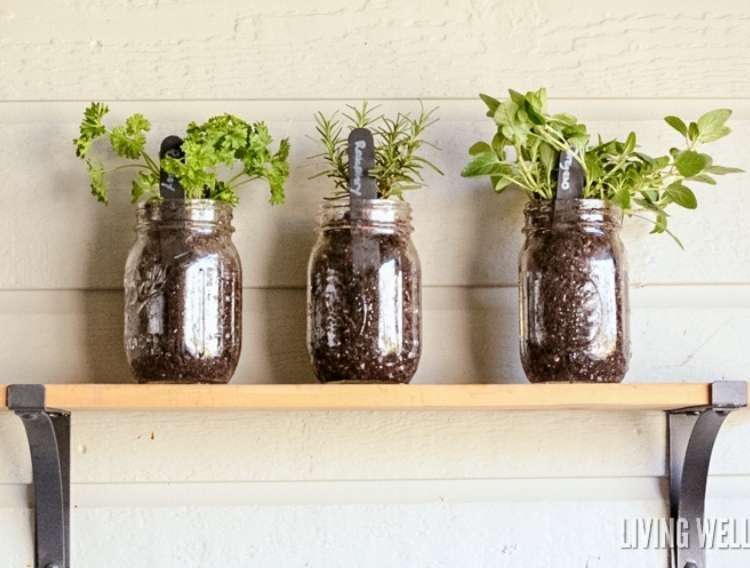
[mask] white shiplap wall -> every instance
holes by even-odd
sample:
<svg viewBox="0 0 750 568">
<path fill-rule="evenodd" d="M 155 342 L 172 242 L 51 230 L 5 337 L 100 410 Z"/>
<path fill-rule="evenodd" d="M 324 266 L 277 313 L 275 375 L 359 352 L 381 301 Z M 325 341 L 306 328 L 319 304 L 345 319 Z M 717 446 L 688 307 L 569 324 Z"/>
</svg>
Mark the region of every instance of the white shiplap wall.
<svg viewBox="0 0 750 568">
<path fill-rule="evenodd" d="M 94 204 L 69 143 L 86 100 L 107 99 L 117 118 L 139 109 L 156 123 L 152 143 L 189 121 L 227 110 L 269 122 L 276 135 L 292 137 L 294 166 L 286 207 L 270 210 L 260 187 L 247 191 L 237 212 L 235 238 L 245 266 L 245 345 L 235 382 L 303 382 L 312 379 L 304 348 L 304 267 L 313 238 L 314 214 L 326 183 L 306 179 L 314 172 L 311 114 L 366 96 L 391 109 L 415 109 L 417 97 L 440 106 L 441 123 L 433 130 L 446 178 L 430 177 L 428 190 L 411 195 L 425 282 L 425 351 L 416 382 L 522 382 L 517 352 L 515 277 L 522 201 L 518 195 L 494 196 L 482 183 L 458 177 L 468 145 L 491 130 L 475 93 L 546 85 L 557 98 L 552 105 L 578 114 L 604 135 L 638 129 L 645 149 L 665 147 L 673 138 L 659 117 L 672 112 L 691 116 L 720 105 L 735 108 L 734 135 L 713 147 L 718 161 L 750 169 L 750 7 L 742 0 L 715 0 L 710 6 L 674 0 L 635 0 L 619 5 L 585 1 L 278 1 L 65 0 L 61 1 L 4 0 L 0 5 L 0 172 L 3 185 L 0 230 L 0 382 L 129 381 L 121 343 L 121 275 L 134 221 L 123 179 L 109 209 Z M 624 517 L 664 515 L 665 419 L 659 413 L 315 413 L 79 413 L 74 418 L 74 567 L 447 567 L 666 568 L 665 551 L 619 551 L 618 536 Z M 700 192 L 697 213 L 674 212 L 673 227 L 686 243 L 686 253 L 634 221 L 624 232 L 631 265 L 633 319 L 632 381 L 692 381 L 749 378 L 745 332 L 750 326 L 750 247 L 744 216 L 748 176 L 739 174 Z M 29 468 L 20 423 L 0 414 L 0 567 L 31 566 L 28 496 Z M 710 515 L 746 518 L 750 509 L 750 412 L 733 415 L 718 443 L 711 484 Z M 746 567 L 749 551 L 711 551 L 712 567 Z"/>
</svg>

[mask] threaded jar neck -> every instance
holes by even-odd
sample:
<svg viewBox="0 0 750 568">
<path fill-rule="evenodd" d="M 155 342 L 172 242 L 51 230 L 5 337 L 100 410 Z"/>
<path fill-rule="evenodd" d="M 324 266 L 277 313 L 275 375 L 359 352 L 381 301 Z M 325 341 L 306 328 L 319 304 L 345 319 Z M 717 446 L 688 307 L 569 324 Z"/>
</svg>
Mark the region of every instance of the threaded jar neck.
<svg viewBox="0 0 750 568">
<path fill-rule="evenodd" d="M 603 200 L 595 199 L 576 199 L 568 202 L 558 203 L 554 201 L 531 201 L 525 208 L 525 221 L 524 232 L 529 233 L 534 231 L 559 229 L 570 230 L 584 230 L 619 231 L 622 224 L 623 212 L 619 207 Z"/>
<path fill-rule="evenodd" d="M 232 224 L 233 210 L 229 204 L 209 199 L 168 199 L 157 201 L 151 201 L 139 204 L 136 215 L 136 231 L 144 231 L 170 229 L 199 230 L 207 232 L 225 232 L 230 233 L 234 231 Z"/>
<path fill-rule="evenodd" d="M 364 200 L 360 207 L 352 209 L 349 199 L 325 201 L 320 208 L 320 225 L 322 231 L 361 229 L 371 230 L 381 232 L 411 234 L 413 228 L 411 222 L 412 218 L 411 207 L 408 202 L 385 199 Z"/>
</svg>

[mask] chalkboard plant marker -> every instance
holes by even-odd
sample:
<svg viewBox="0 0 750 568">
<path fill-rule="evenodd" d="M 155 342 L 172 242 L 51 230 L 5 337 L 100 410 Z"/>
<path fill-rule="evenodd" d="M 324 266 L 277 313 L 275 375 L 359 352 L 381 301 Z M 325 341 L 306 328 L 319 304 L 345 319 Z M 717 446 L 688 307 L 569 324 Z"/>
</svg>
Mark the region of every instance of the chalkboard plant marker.
<svg viewBox="0 0 750 568">
<path fill-rule="evenodd" d="M 375 109 L 365 105 L 351 108 L 342 117 L 337 113 L 330 117 L 316 114 L 317 130 L 325 152 L 318 156 L 326 161 L 326 168 L 314 177 L 325 177 L 333 182 L 334 192 L 324 200 L 319 236 L 311 255 L 308 270 L 308 349 L 317 378 L 322 382 L 387 383 L 408 383 L 416 372 L 421 352 L 421 274 L 418 256 L 411 240 L 411 212 L 403 193 L 422 186 L 422 168 L 438 169 L 422 155 L 424 131 L 434 123 L 433 112 L 422 111 L 414 118 L 407 114 L 398 114 L 393 118 L 374 114 Z"/>
<path fill-rule="evenodd" d="M 366 221 L 367 209 L 372 200 L 378 199 L 378 193 L 375 181 L 370 172 L 375 169 L 375 157 L 374 138 L 371 131 L 366 128 L 354 128 L 350 133 L 347 141 L 350 194 L 350 212 L 352 220 Z M 375 270 L 380 260 L 378 243 L 360 230 L 352 234 L 352 258 L 354 274 L 360 274 L 370 270 Z"/>
<path fill-rule="evenodd" d="M 160 168 L 160 173 L 159 192 L 162 199 L 185 199 L 184 189 L 175 175 L 167 172 L 162 168 Z M 184 153 L 182 149 L 183 139 L 177 136 L 171 135 L 162 140 L 159 154 L 160 162 L 166 158 L 177 159 L 175 160 L 184 161 Z"/>
<path fill-rule="evenodd" d="M 511 90 L 504 100 L 480 94 L 497 129 L 490 142 L 479 141 L 468 150 L 472 158 L 462 172 L 465 177 L 488 176 L 493 189 L 499 194 L 512 186 L 524 192 L 530 199 L 525 211 L 526 240 L 520 256 L 519 284 L 522 364 L 530 382 L 620 382 L 625 378 L 630 354 L 629 342 L 626 253 L 618 234 L 623 216 L 644 218 L 652 224 L 652 233 L 667 233 L 683 246 L 667 226 L 667 208 L 674 205 L 687 209 L 696 209 L 698 200 L 690 186 L 696 183 L 716 185 L 716 176 L 742 171 L 717 165 L 700 147 L 730 134 L 727 123 L 732 111 L 717 108 L 688 123 L 673 115 L 664 120 L 683 137 L 683 148 L 673 147 L 655 158 L 639 150 L 634 131 L 623 139 L 591 140 L 587 127 L 570 114 L 548 112 L 545 89 L 521 93 Z"/>
<path fill-rule="evenodd" d="M 102 122 L 109 109 L 101 103 L 92 103 L 85 111 L 78 138 L 74 140 L 77 155 L 85 162 L 89 174 L 91 190 L 97 200 L 106 204 L 109 198 L 108 174 L 115 170 L 132 169 L 136 171 L 131 187 L 131 200 L 137 204 L 136 241 L 129 253 L 125 269 L 125 349 L 133 374 L 139 382 L 206 383 L 227 383 L 232 377 L 240 356 L 242 328 L 242 271 L 239 256 L 232 241 L 232 211 L 239 199 L 237 191 L 251 180 L 262 179 L 268 183 L 271 203 L 283 203 L 284 184 L 288 175 L 288 141 L 282 140 L 276 153 L 271 151 L 271 137 L 264 123 L 250 123 L 229 114 L 212 117 L 203 124 L 189 123 L 184 137 L 168 136 L 162 141 L 157 161 L 145 151 L 150 122 L 140 114 L 129 116 L 122 125 L 109 128 Z M 94 155 L 94 146 L 107 140 L 114 154 L 131 162 L 108 170 Z M 228 167 L 234 171 L 223 175 L 221 167 Z"/>
</svg>

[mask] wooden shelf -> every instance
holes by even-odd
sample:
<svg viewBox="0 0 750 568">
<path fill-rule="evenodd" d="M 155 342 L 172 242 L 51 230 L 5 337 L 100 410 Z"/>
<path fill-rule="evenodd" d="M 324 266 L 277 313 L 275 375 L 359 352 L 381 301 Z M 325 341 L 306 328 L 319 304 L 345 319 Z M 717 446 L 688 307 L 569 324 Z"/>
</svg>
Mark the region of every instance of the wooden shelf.
<svg viewBox="0 0 750 568">
<path fill-rule="evenodd" d="M 47 407 L 69 410 L 241 410 L 419 410 L 442 409 L 465 410 L 563 410 L 572 409 L 605 410 L 670 410 L 711 404 L 710 384 L 576 384 L 506 385 L 339 385 L 138 385 L 116 384 L 47 384 Z M 6 387 L 0 384 L 0 408 L 6 407 Z"/>
</svg>

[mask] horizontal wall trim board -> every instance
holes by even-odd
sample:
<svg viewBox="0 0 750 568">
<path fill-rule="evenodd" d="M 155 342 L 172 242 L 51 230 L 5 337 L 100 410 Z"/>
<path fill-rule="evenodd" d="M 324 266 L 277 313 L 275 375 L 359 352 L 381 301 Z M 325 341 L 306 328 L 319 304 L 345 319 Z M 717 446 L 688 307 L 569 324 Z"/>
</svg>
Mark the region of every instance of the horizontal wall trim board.
<svg viewBox="0 0 750 568">
<path fill-rule="evenodd" d="M 312 113 L 319 110 L 332 112 L 348 104 L 361 104 L 362 98 L 297 98 L 269 97 L 265 98 L 149 99 L 94 99 L 112 106 L 113 116 L 139 111 L 144 113 L 150 109 L 174 117 L 183 114 L 189 120 L 191 114 L 220 113 L 225 106 L 233 106 L 239 111 L 262 113 L 266 120 L 312 121 Z M 719 103 L 733 110 L 732 120 L 750 120 L 750 96 L 744 97 L 663 97 L 652 98 L 632 97 L 549 97 L 550 108 L 572 113 L 584 120 L 597 121 L 620 120 L 660 120 L 666 115 L 675 113 L 692 114 L 702 113 Z M 79 119 L 83 108 L 91 102 L 91 98 L 75 100 L 0 100 L 0 120 L 5 123 L 23 123 L 29 120 L 50 119 L 59 120 L 64 117 Z M 380 105 L 384 111 L 397 111 L 397 105 L 418 106 L 420 101 L 427 106 L 438 104 L 440 113 L 453 120 L 457 119 L 475 122 L 486 122 L 483 103 L 478 97 L 436 97 L 370 98 L 366 99 Z M 311 110 L 310 103 L 319 103 L 324 108 Z M 495 94 L 502 97 L 504 91 Z"/>
</svg>

